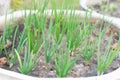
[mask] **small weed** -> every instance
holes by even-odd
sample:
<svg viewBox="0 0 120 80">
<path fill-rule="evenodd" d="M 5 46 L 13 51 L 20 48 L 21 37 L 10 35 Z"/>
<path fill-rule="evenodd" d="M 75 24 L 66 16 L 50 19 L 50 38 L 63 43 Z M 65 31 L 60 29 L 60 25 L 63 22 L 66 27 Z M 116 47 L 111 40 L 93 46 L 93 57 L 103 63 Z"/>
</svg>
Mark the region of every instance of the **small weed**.
<svg viewBox="0 0 120 80">
<path fill-rule="evenodd" d="M 101 9 L 106 11 L 107 12 L 108 11 L 113 12 L 117 7 L 118 6 L 109 2 L 111 1 L 108 0 L 107 3 L 108 4 L 102 4 L 100 5 Z"/>
</svg>

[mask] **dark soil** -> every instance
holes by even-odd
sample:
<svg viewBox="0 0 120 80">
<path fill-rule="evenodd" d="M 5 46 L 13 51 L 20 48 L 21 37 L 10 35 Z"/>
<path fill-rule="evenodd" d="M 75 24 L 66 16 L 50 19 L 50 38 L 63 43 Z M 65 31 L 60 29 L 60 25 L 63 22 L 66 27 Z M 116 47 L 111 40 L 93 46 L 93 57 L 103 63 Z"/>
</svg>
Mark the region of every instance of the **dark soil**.
<svg viewBox="0 0 120 80">
<path fill-rule="evenodd" d="M 108 7 L 109 9 L 110 5 L 113 5 L 117 7 L 112 10 L 113 11 L 107 10 L 107 11 L 103 8 L 102 7 L 103 4 L 106 5 L 108 4 L 106 3 L 104 3 L 99 5 L 94 5 L 92 8 L 99 13 L 106 15 L 115 17 L 119 17 L 120 19 L 120 1 L 118 0 L 108 0 L 110 1 Z"/>
<path fill-rule="evenodd" d="M 97 62 L 96 51 L 95 53 L 91 60 L 90 61 L 89 65 L 86 65 L 83 59 L 83 58 L 82 54 L 70 72 L 70 74 L 66 77 L 81 77 L 96 76 L 97 74 Z M 45 57 L 43 53 L 43 48 L 40 52 L 41 56 L 40 62 L 37 65 L 30 74 L 29 72 L 30 77 L 31 76 L 42 77 L 46 78 L 49 77 L 53 78 L 51 77 L 57 77 L 55 70 L 55 65 L 53 60 L 51 60 L 50 64 L 48 64 L 49 66 L 47 70 L 46 68 L 46 64 Z M 103 39 L 101 45 L 102 45 L 101 49 L 101 53 L 104 52 L 104 51 L 106 47 L 106 45 L 110 37 L 109 36 L 112 32 L 114 33 L 113 42 L 111 45 L 112 46 L 117 43 L 118 39 L 117 31 L 116 33 L 115 31 L 113 32 L 110 27 L 106 33 L 106 35 Z M 115 70 L 119 67 L 120 67 L 120 56 L 117 56 L 109 67 L 105 73 L 105 74 L 111 72 Z M 9 68 L 9 66 L 4 64 L 5 65 L 1 66 L 2 68 L 17 72 L 19 72 L 18 69 L 19 66 L 17 61 L 13 66 L 12 68 Z M 92 34 L 90 39 L 93 41 L 97 38 L 98 34 L 98 31 L 100 27 L 100 25 L 97 25 L 94 31 L 93 32 L 93 36 Z M 4 51 L 0 57 L 3 58 Z M 64 40 L 63 43 L 65 40 L 64 38 Z M 77 52 L 76 54 L 78 54 Z M 64 46 L 64 43 L 63 44 Z M 5 58 L 5 55 L 4 56 Z"/>
</svg>

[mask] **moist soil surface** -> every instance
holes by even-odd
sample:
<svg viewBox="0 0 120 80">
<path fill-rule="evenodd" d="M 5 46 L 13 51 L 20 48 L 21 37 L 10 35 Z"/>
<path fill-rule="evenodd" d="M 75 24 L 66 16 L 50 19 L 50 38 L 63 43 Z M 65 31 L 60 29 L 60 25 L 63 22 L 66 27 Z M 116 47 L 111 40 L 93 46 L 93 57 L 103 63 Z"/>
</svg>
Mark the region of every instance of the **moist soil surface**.
<svg viewBox="0 0 120 80">
<path fill-rule="evenodd" d="M 93 76 L 97 76 L 97 61 L 96 50 L 95 53 L 91 60 L 90 60 L 89 64 L 87 64 L 85 63 L 82 55 L 80 57 L 77 61 L 76 63 L 70 72 L 67 77 L 84 77 Z M 47 78 L 50 77 L 57 77 L 55 70 L 55 65 L 53 60 L 50 60 L 52 61 L 48 64 L 48 68 L 46 68 L 46 64 L 45 57 L 43 51 L 43 49 L 41 49 L 40 54 L 41 57 L 39 62 L 36 66 L 28 75 L 32 76 L 41 77 Z M 109 27 L 107 32 L 106 33 L 106 34 L 103 39 L 101 43 L 101 53 L 104 52 L 104 51 L 106 47 L 106 45 L 110 37 L 110 34 L 113 33 L 114 35 L 112 39 L 112 42 L 111 47 L 113 48 L 117 48 L 117 46 L 116 45 L 119 38 L 118 37 L 118 33 L 114 31 L 112 31 L 111 27 Z M 109 67 L 105 72 L 105 74 L 113 71 L 120 67 L 120 56 L 117 56 Z M 18 60 L 10 69 L 9 67 L 9 63 L 4 64 L 5 65 L 0 65 L 0 67 L 5 69 L 17 72 L 19 72 L 18 69 L 19 65 L 18 64 Z M 97 39 L 95 38 L 97 38 L 100 27 L 100 25 L 97 25 L 93 32 L 93 33 L 90 37 L 90 41 L 93 41 Z M 0 64 L 3 64 L 2 62 L 3 62 L 2 58 L 3 59 L 5 57 L 6 57 L 4 53 L 4 50 L 3 52 L 0 56 L 1 57 L 0 60 Z M 75 53 L 76 54 L 72 55 L 70 56 L 73 57 L 79 53 Z M 64 46 L 65 37 L 63 40 L 63 44 Z M 20 27 L 22 26 L 23 28 L 23 25 L 20 25 Z M 5 58 L 4 60 L 5 61 L 7 62 Z M 9 48 L 11 47 L 10 45 Z"/>
<path fill-rule="evenodd" d="M 96 5 L 95 5 L 91 8 L 94 10 L 98 12 L 99 13 L 106 15 L 120 18 L 120 0 L 109 0 L 109 3 L 107 8 L 110 8 L 110 4 L 112 8 L 112 4 L 115 8 L 111 11 L 109 10 L 105 10 L 105 8 L 102 8 L 102 5 L 107 5 L 107 2 L 105 2 L 99 5 L 100 4 Z"/>
</svg>

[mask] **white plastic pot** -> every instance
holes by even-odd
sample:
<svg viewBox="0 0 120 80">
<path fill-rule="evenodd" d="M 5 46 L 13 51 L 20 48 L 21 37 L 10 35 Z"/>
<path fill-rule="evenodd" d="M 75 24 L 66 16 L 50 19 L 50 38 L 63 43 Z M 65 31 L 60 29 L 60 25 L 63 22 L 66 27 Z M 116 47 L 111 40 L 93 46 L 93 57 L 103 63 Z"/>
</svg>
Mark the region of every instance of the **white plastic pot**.
<svg viewBox="0 0 120 80">
<path fill-rule="evenodd" d="M 81 8 L 86 11 L 90 11 L 98 13 L 96 10 L 95 9 L 91 9 L 91 7 L 93 7 L 95 5 L 99 5 L 104 4 L 102 3 L 109 1 L 107 0 L 80 0 L 79 2 L 81 3 L 79 3 Z M 103 14 L 103 15 L 107 15 L 109 14 Z M 103 13 L 99 13 L 100 14 L 101 14 Z M 109 15 L 109 16 L 110 16 L 111 15 Z"/>
<path fill-rule="evenodd" d="M 9 11 L 10 5 L 10 1 L 12 0 L 0 0 L 0 16 L 5 14 L 7 12 L 5 11 Z"/>
<path fill-rule="evenodd" d="M 80 7 L 85 10 L 89 11 L 93 11 L 88 7 L 98 4 L 101 4 L 101 2 L 106 2 L 108 0 L 82 0 L 78 1 L 80 2 Z M 95 12 L 95 11 L 94 10 L 94 12 Z"/>
<path fill-rule="evenodd" d="M 42 80 L 43 78 L 39 78 L 25 75 L 11 71 L 0 68 L 0 80 Z M 120 31 L 120 19 L 111 17 L 104 16 L 104 18 L 102 15 L 92 12 L 94 13 L 89 13 L 88 11 L 88 15 L 91 15 L 91 17 L 89 17 L 92 21 L 96 21 L 97 20 L 102 21 L 102 20 L 104 21 L 112 24 L 115 30 Z M 24 10 L 21 11 L 17 11 L 11 14 L 8 14 L 7 17 L 3 16 L 0 17 L 0 31 L 3 31 L 5 22 L 5 18 L 6 19 L 6 23 L 10 23 L 14 17 L 14 20 L 18 21 L 23 18 L 24 14 L 25 16 L 25 11 L 28 16 L 30 13 L 30 11 L 28 10 L 24 11 Z M 99 76 L 87 77 L 74 78 L 74 79 L 79 80 L 120 80 L 120 68 L 118 68 L 118 69 L 110 73 L 103 75 Z M 75 13 L 75 15 L 78 15 L 82 17 L 80 18 L 85 18 L 86 14 L 86 12 L 82 11 L 80 11 L 76 10 Z M 52 10 L 46 10 L 45 13 L 49 15 L 47 16 L 51 16 L 52 12 Z M 32 14 L 38 14 L 38 11 L 32 10 L 34 11 L 31 11 Z M 46 80 L 49 79 L 49 80 L 52 79 L 52 80 L 54 79 L 56 80 L 56 78 L 45 78 Z M 68 16 L 69 15 L 71 11 L 69 9 L 67 12 Z M 66 10 L 63 10 L 63 13 L 66 13 Z M 58 14 L 60 11 L 61 10 L 57 10 Z M 64 79 L 67 80 L 65 79 L 67 78 L 62 78 L 60 79 Z M 71 78 L 69 78 L 66 79 L 70 79 Z M 72 77 L 71 79 L 72 80 Z"/>
</svg>

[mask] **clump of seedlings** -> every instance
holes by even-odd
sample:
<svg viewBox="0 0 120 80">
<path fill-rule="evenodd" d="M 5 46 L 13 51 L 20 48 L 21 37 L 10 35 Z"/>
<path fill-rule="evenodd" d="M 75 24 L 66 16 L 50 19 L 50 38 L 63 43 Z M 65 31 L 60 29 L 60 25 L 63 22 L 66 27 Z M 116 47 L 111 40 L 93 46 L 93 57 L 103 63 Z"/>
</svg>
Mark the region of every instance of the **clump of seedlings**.
<svg viewBox="0 0 120 80">
<path fill-rule="evenodd" d="M 60 49 L 56 52 L 55 57 L 55 67 L 56 73 L 58 77 L 66 77 L 70 72 L 73 67 L 78 59 L 80 55 L 79 53 L 75 58 L 72 59 L 70 56 L 70 52 L 71 53 L 69 49 L 65 51 L 64 51 L 61 49 Z"/>
<path fill-rule="evenodd" d="M 81 18 L 79 15 L 75 15 L 74 11 L 71 11 L 69 15 L 68 14 L 66 10 L 66 14 L 62 12 L 62 8 L 58 14 L 57 12 L 54 5 L 52 6 L 55 10 L 52 11 L 53 15 L 50 16 L 52 17 L 48 17 L 48 15 L 44 13 L 45 6 L 40 9 L 39 9 L 37 14 L 32 14 L 31 12 L 29 16 L 25 15 L 22 23 L 23 27 L 20 26 L 18 22 L 17 27 L 16 24 L 5 27 L 3 34 L 0 38 L 0 56 L 3 52 L 6 56 L 7 60 L 10 67 L 10 70 L 16 63 L 18 68 L 17 70 L 21 73 L 24 74 L 28 74 L 35 70 L 38 64 L 40 64 L 40 59 L 45 58 L 45 63 L 44 65 L 40 65 L 40 67 L 45 66 L 44 72 L 46 70 L 48 74 L 50 67 L 49 65 L 52 65 L 56 76 L 59 77 L 67 77 L 70 73 L 71 75 L 71 71 L 75 65 L 76 65 L 78 60 L 80 59 L 84 60 L 85 63 L 90 64 L 86 66 L 91 66 L 90 61 L 94 58 L 92 57 L 97 56 L 97 64 L 96 70 L 97 68 L 98 75 L 102 75 L 108 68 L 117 55 L 119 54 L 120 48 L 114 49 L 111 48 L 112 43 L 113 39 L 113 34 L 111 33 L 107 42 L 105 50 L 101 51 L 102 44 L 101 46 L 101 44 L 103 39 L 106 34 L 108 27 L 106 27 L 105 23 L 101 23 L 102 25 L 99 30 L 98 33 L 93 34 L 99 24 L 95 23 L 91 23 L 89 17 L 86 12 L 86 16 L 85 19 Z M 7 40 L 11 41 L 12 42 L 11 47 L 7 48 L 9 49 L 4 48 L 5 44 Z M 94 36 L 92 35 L 96 36 L 96 40 L 90 40 L 91 36 Z M 120 40 L 119 38 L 118 41 L 118 45 L 119 47 Z M 48 3 L 49 2 L 45 2 L 45 5 Z M 9 55 L 13 54 L 12 55 L 12 56 Z"/>
<path fill-rule="evenodd" d="M 82 52 L 83 53 L 83 57 L 85 62 L 85 65 L 90 65 L 89 62 L 90 60 L 93 56 L 95 52 L 96 46 L 96 41 L 94 42 L 95 41 L 91 42 L 87 40 L 88 41 L 85 41 Z"/>
<path fill-rule="evenodd" d="M 101 41 L 104 36 L 105 36 L 105 32 L 107 32 L 106 28 L 105 30 L 101 31 L 100 32 L 98 39 L 98 47 L 97 60 L 97 65 L 98 69 L 97 67 L 98 71 L 98 75 L 102 75 L 110 65 L 115 58 L 119 53 L 120 50 L 119 45 L 120 39 L 117 41 L 118 45 L 118 47 L 114 48 L 112 48 L 111 44 L 114 44 L 112 43 L 113 41 L 113 33 L 111 33 L 108 41 L 104 52 L 101 52 L 101 46 L 102 48 L 101 43 Z"/>
</svg>

